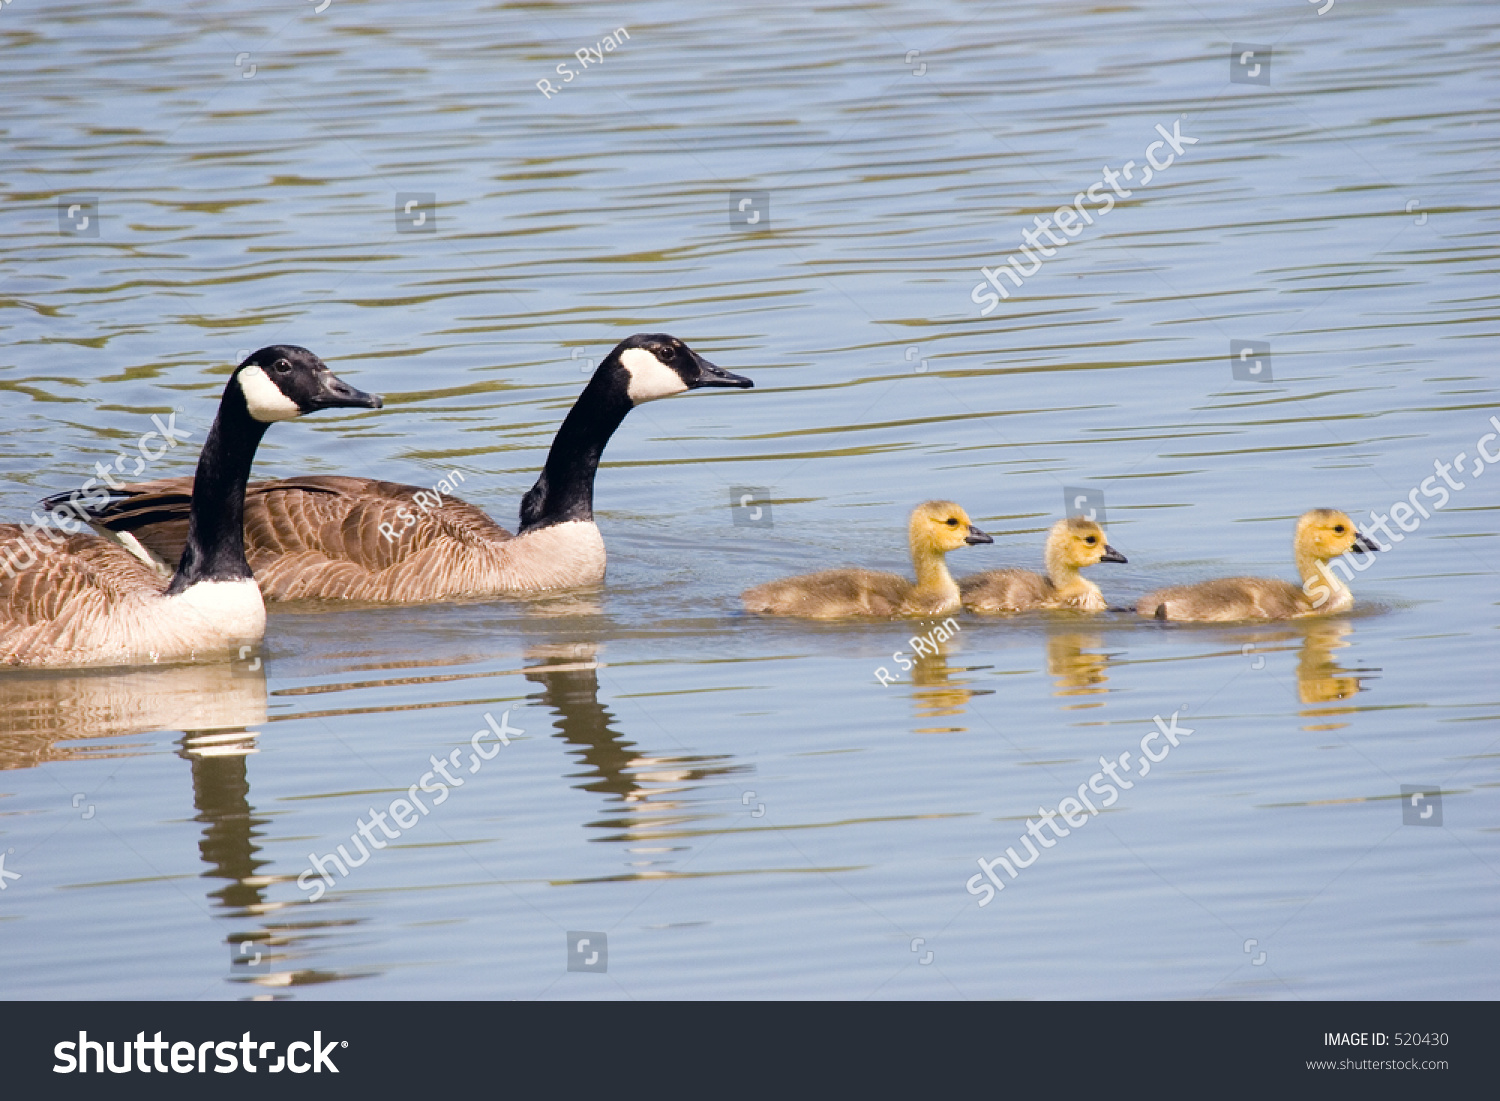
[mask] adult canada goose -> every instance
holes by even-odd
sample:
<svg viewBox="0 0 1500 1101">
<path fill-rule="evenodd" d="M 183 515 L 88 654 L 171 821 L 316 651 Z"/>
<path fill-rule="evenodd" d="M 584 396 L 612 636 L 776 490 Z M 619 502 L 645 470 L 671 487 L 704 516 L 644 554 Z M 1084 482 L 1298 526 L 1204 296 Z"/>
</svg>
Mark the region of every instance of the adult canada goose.
<svg viewBox="0 0 1500 1101">
<path fill-rule="evenodd" d="M 412 602 L 551 590 L 599 583 L 605 573 L 605 548 L 591 511 L 595 473 L 606 444 L 630 410 L 641 403 L 704 387 L 752 388 L 751 380 L 716 367 L 669 334 L 638 334 L 619 343 L 601 363 L 557 431 L 539 479 L 521 501 L 519 530 L 514 536 L 469 503 L 451 495 L 441 499 L 420 487 L 361 478 L 310 476 L 250 484 L 245 515 L 246 554 L 267 600 L 307 599 Z M 183 543 L 190 479 L 173 479 L 126 486 L 90 520 L 97 527 L 132 536 L 158 562 L 169 561 Z"/>
<path fill-rule="evenodd" d="M 993 542 L 991 537 L 973 526 L 964 510 L 952 501 L 927 501 L 910 514 L 909 543 L 917 583 L 892 573 L 860 569 L 837 569 L 776 580 L 745 591 L 741 596 L 747 611 L 756 614 L 823 618 L 945 615 L 960 608 L 960 590 L 948 571 L 944 555 L 962 546 Z"/>
<path fill-rule="evenodd" d="M 1346 513 L 1331 509 L 1313 509 L 1299 517 L 1294 538 L 1294 553 L 1301 586 L 1273 578 L 1233 577 L 1167 588 L 1149 594 L 1138 601 L 1137 612 L 1160 619 L 1218 621 L 1257 619 L 1286 619 L 1343 612 L 1353 605 L 1353 595 L 1345 582 L 1326 563 L 1352 550 L 1376 552 L 1380 546 L 1358 531 Z M 1352 570 L 1343 565 L 1345 576 L 1352 576 Z"/>
<path fill-rule="evenodd" d="M 329 407 L 381 408 L 381 399 L 354 389 L 334 375 L 319 358 L 303 348 L 277 345 L 258 350 L 237 367 L 228 382 L 199 459 L 179 563 L 170 583 L 120 544 L 89 534 L 31 533 L 17 525 L 0 525 L 0 664 L 57 666 L 134 664 L 186 660 L 258 641 L 264 633 L 265 609 L 244 553 L 243 509 L 247 479 L 258 444 L 270 424 Z M 50 499 L 51 515 L 65 531 L 78 529 L 77 511 L 88 511 L 81 493 Z"/>
<path fill-rule="evenodd" d="M 1069 609 L 1088 612 L 1105 611 L 1107 605 L 1098 587 L 1080 575 L 1080 569 L 1104 562 L 1125 563 L 1127 559 L 1107 543 L 1103 530 L 1097 523 L 1077 516 L 1058 521 L 1050 528 L 1045 550 L 1046 576 L 1022 569 L 1005 569 L 989 571 L 963 579 L 960 583 L 964 606 L 971 611 L 986 614 L 998 614 L 1040 609 Z"/>
</svg>

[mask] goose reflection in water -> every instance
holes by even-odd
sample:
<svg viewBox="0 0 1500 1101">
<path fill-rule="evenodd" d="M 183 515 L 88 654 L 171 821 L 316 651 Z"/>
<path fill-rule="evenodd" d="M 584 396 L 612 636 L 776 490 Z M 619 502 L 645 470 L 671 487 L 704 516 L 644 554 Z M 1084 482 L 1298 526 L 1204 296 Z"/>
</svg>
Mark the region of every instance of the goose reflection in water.
<svg viewBox="0 0 1500 1101">
<path fill-rule="evenodd" d="M 749 768 L 728 755 L 660 755 L 643 753 L 617 729 L 618 719 L 598 698 L 598 647 L 596 642 L 536 644 L 526 650 L 526 678 L 543 687 L 533 698 L 554 713 L 554 729 L 584 768 L 570 777 L 579 789 L 604 794 L 620 802 L 625 812 L 587 825 L 616 832 L 594 840 L 657 840 L 677 836 L 683 824 L 712 817 L 707 811 L 693 811 L 683 793 Z M 674 849 L 631 850 L 655 853 Z"/>
<path fill-rule="evenodd" d="M 278 877 L 259 874 L 269 861 L 259 858 L 256 840 L 268 818 L 257 817 L 249 800 L 247 757 L 256 752 L 256 729 L 267 722 L 267 690 L 263 667 L 221 663 L 136 669 L 128 672 L 95 671 L 0 677 L 0 768 L 25 768 L 58 761 L 97 760 L 137 755 L 138 747 L 98 744 L 102 741 L 162 730 L 183 730 L 177 754 L 190 763 L 195 819 L 204 826 L 198 849 L 207 868 L 202 877 L 223 883 L 207 895 L 214 909 L 232 917 L 260 916 L 284 905 L 266 900 L 264 892 Z M 262 959 L 269 965 L 271 936 L 259 928 L 227 935 L 226 972 L 239 942 L 256 942 Z M 264 966 L 256 981 L 290 986 L 293 976 Z"/>
</svg>

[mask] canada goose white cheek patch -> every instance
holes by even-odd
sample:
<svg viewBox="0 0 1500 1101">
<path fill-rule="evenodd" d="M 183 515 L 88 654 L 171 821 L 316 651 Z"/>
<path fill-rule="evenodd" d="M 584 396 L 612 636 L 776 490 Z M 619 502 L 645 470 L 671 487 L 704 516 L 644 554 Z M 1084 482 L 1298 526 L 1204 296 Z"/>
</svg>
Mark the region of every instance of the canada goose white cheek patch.
<svg viewBox="0 0 1500 1101">
<path fill-rule="evenodd" d="M 621 355 L 621 362 L 630 378 L 627 394 L 633 403 L 638 404 L 685 392 L 689 388 L 676 371 L 659 360 L 656 356 L 642 348 L 629 348 Z"/>
<path fill-rule="evenodd" d="M 271 423 L 293 419 L 303 414 L 301 408 L 283 393 L 259 366 L 251 366 L 239 372 L 237 379 L 251 416 L 262 423 Z"/>
</svg>

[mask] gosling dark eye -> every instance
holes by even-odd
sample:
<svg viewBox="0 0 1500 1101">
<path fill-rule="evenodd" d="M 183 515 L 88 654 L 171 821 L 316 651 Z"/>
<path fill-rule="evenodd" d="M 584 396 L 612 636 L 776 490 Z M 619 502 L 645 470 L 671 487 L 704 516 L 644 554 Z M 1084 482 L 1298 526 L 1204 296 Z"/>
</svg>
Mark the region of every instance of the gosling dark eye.
<svg viewBox="0 0 1500 1101">
<path fill-rule="evenodd" d="M 950 518 L 945 521 L 948 526 L 953 527 L 958 527 L 958 520 L 955 518 Z"/>
<path fill-rule="evenodd" d="M 1091 546 L 1096 544 L 1096 537 L 1092 536 L 1088 536 L 1084 540 L 1086 544 Z"/>
<path fill-rule="evenodd" d="M 273 366 L 273 370 L 279 374 L 286 374 L 290 372 L 291 366 L 288 361 L 284 359 L 279 359 Z"/>
<path fill-rule="evenodd" d="M 1336 525 L 1334 528 L 1335 533 L 1341 534 L 1345 533 L 1345 525 Z"/>
</svg>

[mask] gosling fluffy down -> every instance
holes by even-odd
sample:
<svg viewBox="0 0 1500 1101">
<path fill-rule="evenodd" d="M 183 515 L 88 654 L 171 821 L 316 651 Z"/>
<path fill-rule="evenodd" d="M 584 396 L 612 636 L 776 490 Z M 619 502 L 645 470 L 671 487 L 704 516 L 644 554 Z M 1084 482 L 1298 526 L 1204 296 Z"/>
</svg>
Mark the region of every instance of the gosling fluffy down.
<svg viewBox="0 0 1500 1101">
<path fill-rule="evenodd" d="M 963 579 L 960 584 L 964 607 L 980 614 L 1002 614 L 1044 609 L 1067 609 L 1086 612 L 1106 611 L 1107 604 L 1099 588 L 1080 574 L 1081 569 L 1103 562 L 1125 563 L 1127 559 L 1109 544 L 1101 527 L 1095 522 L 1077 516 L 1059 521 L 1050 528 L 1045 550 L 1046 576 L 1022 569 L 1004 569 L 989 571 Z"/>
<path fill-rule="evenodd" d="M 1207 621 L 1286 619 L 1343 612 L 1353 606 L 1353 594 L 1337 570 L 1328 568 L 1327 563 L 1349 551 L 1376 552 L 1381 547 L 1359 531 L 1343 511 L 1323 508 L 1308 511 L 1299 518 L 1294 538 L 1294 554 L 1301 586 L 1276 578 L 1234 577 L 1166 588 L 1150 593 L 1138 601 L 1137 613 L 1161 619 Z"/>
<path fill-rule="evenodd" d="M 923 616 L 942 615 L 957 610 L 961 604 L 960 590 L 946 567 L 945 554 L 962 546 L 993 542 L 992 538 L 975 527 L 964 510 L 950 501 L 927 501 L 913 510 L 909 523 L 909 541 L 916 582 L 891 573 L 861 569 L 837 569 L 776 580 L 745 591 L 741 596 L 747 611 L 755 614 L 820 618 Z"/>
</svg>

